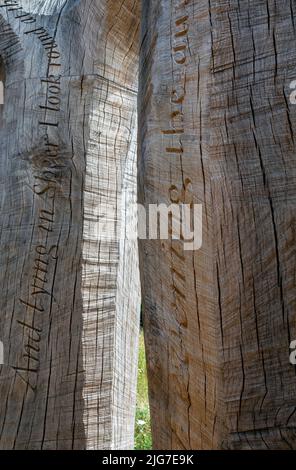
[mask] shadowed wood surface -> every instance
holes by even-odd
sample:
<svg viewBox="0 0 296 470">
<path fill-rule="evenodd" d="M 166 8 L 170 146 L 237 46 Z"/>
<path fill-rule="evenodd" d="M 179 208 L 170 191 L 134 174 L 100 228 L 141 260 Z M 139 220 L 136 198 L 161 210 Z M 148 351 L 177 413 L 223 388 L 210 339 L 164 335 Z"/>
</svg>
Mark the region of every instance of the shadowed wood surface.
<svg viewBox="0 0 296 470">
<path fill-rule="evenodd" d="M 295 198 L 296 194 L 295 133 L 296 108 L 289 103 L 289 85 L 296 75 L 295 5 L 289 1 L 153 0 L 144 3 L 140 71 L 140 200 L 146 204 L 203 203 L 203 244 L 199 251 L 185 252 L 181 241 L 142 241 L 140 245 L 141 270 L 154 446 L 159 449 L 295 449 L 296 400 L 295 395 L 296 378 L 295 369 L 289 362 L 289 342 L 296 338 L 295 315 Z"/>
<path fill-rule="evenodd" d="M 0 382 L 0 449 L 91 449 L 132 448 L 133 443 L 139 314 L 140 301 L 136 242 L 125 241 L 126 213 L 130 210 L 129 219 L 135 222 L 132 203 L 136 201 L 136 113 L 137 91 L 137 40 L 139 17 L 138 3 L 131 0 L 35 1 L 9 1 L 0 4 L 0 55 L 5 67 L 5 102 L 0 119 L 0 198 L 1 204 L 0 275 L 1 297 L 0 337 L 5 349 L 5 366 L 1 367 Z"/>
</svg>

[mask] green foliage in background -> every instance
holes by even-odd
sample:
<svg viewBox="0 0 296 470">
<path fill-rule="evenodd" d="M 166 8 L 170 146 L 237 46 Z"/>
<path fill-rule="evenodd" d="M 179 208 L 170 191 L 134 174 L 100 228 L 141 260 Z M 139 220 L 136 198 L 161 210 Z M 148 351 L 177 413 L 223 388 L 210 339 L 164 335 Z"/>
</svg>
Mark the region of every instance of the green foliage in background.
<svg viewBox="0 0 296 470">
<path fill-rule="evenodd" d="M 136 422 L 135 425 L 135 450 L 148 450 L 152 449 L 152 441 L 150 421 L 150 416 L 148 396 L 148 387 L 146 366 L 146 362 L 144 342 L 143 332 L 141 330 L 139 349 L 138 377 L 137 394 Z"/>
</svg>

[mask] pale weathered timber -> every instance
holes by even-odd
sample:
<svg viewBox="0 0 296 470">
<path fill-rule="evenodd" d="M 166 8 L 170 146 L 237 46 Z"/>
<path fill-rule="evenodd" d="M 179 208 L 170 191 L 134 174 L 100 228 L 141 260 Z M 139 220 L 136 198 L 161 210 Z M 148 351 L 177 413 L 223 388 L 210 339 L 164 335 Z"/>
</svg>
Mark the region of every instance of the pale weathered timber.
<svg viewBox="0 0 296 470">
<path fill-rule="evenodd" d="M 0 55 L 5 72 L 5 104 L 0 110 L 0 199 L 1 203 L 0 274 L 1 297 L 0 306 L 0 340 L 4 343 L 5 363 L 0 372 L 0 449 L 94 449 L 133 448 L 133 439 L 139 313 L 139 286 L 136 242 L 125 241 L 126 212 L 130 211 L 129 221 L 135 219 L 133 212 L 136 195 L 136 156 L 137 40 L 139 21 L 139 3 L 132 0 L 48 0 L 40 1 L 2 0 L 0 7 Z"/>
<path fill-rule="evenodd" d="M 289 361 L 290 340 L 296 339 L 295 233 L 296 159 L 295 137 L 296 107 L 289 103 L 289 84 L 296 76 L 296 55 L 295 4 L 289 0 L 262 1 L 258 0 L 153 0 L 143 3 L 143 17 L 140 75 L 140 196 L 143 203 L 203 203 L 203 243 L 200 251 L 184 251 L 181 241 L 142 241 L 140 252 L 151 407 L 155 449 L 287 449 L 296 448 L 296 373 Z"/>
</svg>

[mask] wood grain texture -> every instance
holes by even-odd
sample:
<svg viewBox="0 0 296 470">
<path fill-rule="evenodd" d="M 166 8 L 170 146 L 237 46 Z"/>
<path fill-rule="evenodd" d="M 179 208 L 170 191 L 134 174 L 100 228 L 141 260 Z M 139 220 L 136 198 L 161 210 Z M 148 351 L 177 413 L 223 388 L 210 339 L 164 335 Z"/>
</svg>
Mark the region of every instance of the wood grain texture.
<svg viewBox="0 0 296 470">
<path fill-rule="evenodd" d="M 289 344 L 296 337 L 295 316 L 295 108 L 289 102 L 289 84 L 295 77 L 296 44 L 293 3 L 287 0 L 143 0 L 139 110 L 139 179 L 141 203 L 201 203 L 203 207 L 203 247 L 197 252 L 184 251 L 182 241 L 141 241 L 140 248 L 154 448 L 163 449 L 295 449 L 295 370 L 289 362 Z M 126 241 L 126 232 L 135 228 L 136 170 L 137 41 L 139 25 L 139 0 L 3 0 L 0 6 L 0 39 L 1 75 L 5 81 L 5 106 L 0 112 L 0 199 L 1 203 L 0 338 L 5 348 L 5 363 L 0 372 L 0 449 L 107 449 L 132 447 L 138 334 L 139 286 L 136 242 Z"/>
<path fill-rule="evenodd" d="M 131 0 L 35 1 L 2 0 L 0 7 L 0 55 L 5 65 L 5 106 L 1 109 L 0 148 L 1 253 L 0 262 L 0 338 L 5 348 L 5 363 L 0 372 L 0 449 L 94 449 L 133 448 L 133 440 L 140 295 L 139 291 L 137 243 L 125 240 L 126 212 L 130 211 L 129 220 L 134 220 L 133 205 L 136 199 L 136 113 L 137 91 L 137 38 L 139 26 L 139 3 Z M 109 236 L 110 225 L 115 237 Z"/>
<path fill-rule="evenodd" d="M 157 449 L 295 449 L 296 400 L 295 395 L 296 378 L 295 369 L 289 362 L 289 344 L 296 336 L 295 316 L 296 296 L 295 273 L 295 201 L 296 191 L 295 138 L 296 107 L 289 103 L 289 84 L 295 77 L 296 42 L 295 25 L 295 4 L 287 0 L 264 1 L 209 0 L 152 0 L 144 3 L 140 67 L 140 159 L 139 163 L 140 199 L 146 204 L 172 203 L 172 191 L 178 203 L 203 203 L 203 244 L 200 251 L 185 252 L 181 241 L 141 241 L 140 256 L 154 444 Z M 184 132 L 166 133 L 181 128 Z"/>
</svg>

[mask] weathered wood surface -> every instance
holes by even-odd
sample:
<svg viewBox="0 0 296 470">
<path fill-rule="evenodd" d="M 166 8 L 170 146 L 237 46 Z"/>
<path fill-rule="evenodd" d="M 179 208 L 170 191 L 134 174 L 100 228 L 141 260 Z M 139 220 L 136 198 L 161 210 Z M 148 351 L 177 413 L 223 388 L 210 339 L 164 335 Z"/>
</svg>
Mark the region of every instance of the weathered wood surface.
<svg viewBox="0 0 296 470">
<path fill-rule="evenodd" d="M 133 210 L 136 194 L 136 152 L 137 40 L 139 20 L 139 3 L 132 0 L 62 0 L 27 1 L 3 0 L 0 6 L 0 54 L 5 66 L 5 105 L 1 109 L 0 150 L 1 251 L 0 262 L 0 338 L 5 348 L 5 364 L 0 371 L 0 449 L 94 449 L 131 448 L 133 444 L 139 310 L 140 302 L 136 243 L 124 241 L 126 210 Z M 115 231 L 115 238 L 110 237 L 110 226 Z"/>
<path fill-rule="evenodd" d="M 142 241 L 140 253 L 151 403 L 155 449 L 200 449 L 219 448 L 242 449 L 296 449 L 296 381 L 295 368 L 289 362 L 289 342 L 296 338 L 295 231 L 296 161 L 295 137 L 296 109 L 289 102 L 289 84 L 296 76 L 295 4 L 289 0 L 262 1 L 208 0 L 153 0 L 143 3 L 140 78 L 140 197 L 146 203 L 194 202 L 203 204 L 203 244 L 201 250 L 194 252 L 183 251 L 183 243 L 176 241 Z"/>
<path fill-rule="evenodd" d="M 197 252 L 184 251 L 182 241 L 141 241 L 141 262 L 154 446 L 161 449 L 250 448 L 295 448 L 296 372 L 289 362 L 289 342 L 296 338 L 295 313 L 295 152 L 294 133 L 296 108 L 289 103 L 289 83 L 296 78 L 295 6 L 290 1 L 152 0 L 143 2 L 140 108 L 140 198 L 146 203 L 203 203 L 203 247 Z M 129 0 L 3 0 L 0 6 L 0 57 L 4 63 L 5 105 L 0 111 L 0 199 L 1 203 L 0 276 L 1 295 L 0 338 L 5 347 L 5 363 L 0 372 L 0 449 L 103 449 L 132 447 L 139 298 L 136 244 L 123 240 L 127 225 L 134 219 L 133 206 L 136 183 L 135 144 L 136 140 L 137 46 L 139 3 Z"/>
</svg>

